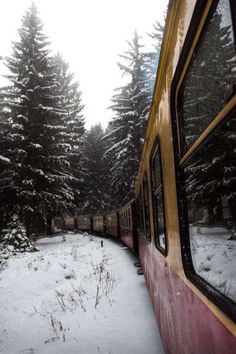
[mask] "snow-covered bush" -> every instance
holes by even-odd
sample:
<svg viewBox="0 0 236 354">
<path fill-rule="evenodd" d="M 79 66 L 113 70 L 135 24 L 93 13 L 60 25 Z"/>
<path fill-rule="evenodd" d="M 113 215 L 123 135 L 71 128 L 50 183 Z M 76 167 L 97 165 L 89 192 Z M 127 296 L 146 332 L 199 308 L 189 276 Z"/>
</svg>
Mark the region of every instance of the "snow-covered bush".
<svg viewBox="0 0 236 354">
<path fill-rule="evenodd" d="M 6 226 L 2 231 L 1 235 L 0 250 L 0 263 L 4 262 L 11 254 L 16 254 L 20 252 L 28 252 L 37 251 L 37 249 L 33 243 L 28 239 L 26 235 L 26 231 L 24 226 L 20 220 L 17 214 L 13 214 Z"/>
</svg>

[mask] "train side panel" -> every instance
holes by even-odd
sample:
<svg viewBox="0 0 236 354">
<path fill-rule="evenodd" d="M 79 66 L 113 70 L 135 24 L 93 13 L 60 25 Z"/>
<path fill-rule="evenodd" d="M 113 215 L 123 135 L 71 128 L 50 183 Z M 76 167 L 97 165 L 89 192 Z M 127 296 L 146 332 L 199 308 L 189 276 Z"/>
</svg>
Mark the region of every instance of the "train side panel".
<svg viewBox="0 0 236 354">
<path fill-rule="evenodd" d="M 55 217 L 53 220 L 53 228 L 54 232 L 58 232 L 64 230 L 64 219 L 61 217 Z"/>
<path fill-rule="evenodd" d="M 119 238 L 119 214 L 117 212 L 113 212 L 106 215 L 106 233 L 108 234 L 116 237 Z"/>
<path fill-rule="evenodd" d="M 143 236 L 140 240 L 140 257 L 141 263 L 145 276 L 146 283 L 150 293 L 158 325 L 160 330 L 166 353 L 177 354 L 187 354 L 191 353 L 196 354 L 210 353 L 219 354 L 225 353 L 230 354 L 235 354 L 235 336 L 227 330 L 221 321 L 217 320 L 211 310 L 202 302 L 189 285 L 184 282 L 173 269 L 171 269 L 162 255 L 161 256 Z"/>
<path fill-rule="evenodd" d="M 77 226 L 78 230 L 87 231 L 91 231 L 91 216 L 87 215 L 80 215 L 82 216 L 78 216 L 77 221 Z"/>
<path fill-rule="evenodd" d="M 103 233 L 106 232 L 106 223 L 105 216 L 103 215 L 95 215 L 97 216 L 93 216 L 92 220 L 93 224 L 93 231 L 95 232 L 99 232 Z"/>
<path fill-rule="evenodd" d="M 65 217 L 64 220 L 64 229 L 70 231 L 74 230 L 75 228 L 75 221 L 74 217 Z"/>
<path fill-rule="evenodd" d="M 133 221 L 132 208 L 133 202 L 132 202 L 122 207 L 119 211 L 120 233 L 120 237 L 122 241 L 125 244 L 132 250 L 134 251 L 134 234 Z"/>
</svg>

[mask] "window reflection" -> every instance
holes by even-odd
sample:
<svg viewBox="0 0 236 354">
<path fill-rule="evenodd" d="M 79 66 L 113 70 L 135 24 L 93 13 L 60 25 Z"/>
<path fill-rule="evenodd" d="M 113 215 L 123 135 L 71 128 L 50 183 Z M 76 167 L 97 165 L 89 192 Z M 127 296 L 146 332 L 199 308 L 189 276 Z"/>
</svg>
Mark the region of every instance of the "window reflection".
<svg viewBox="0 0 236 354">
<path fill-rule="evenodd" d="M 155 241 L 157 246 L 164 250 L 167 248 L 166 241 L 165 229 L 164 206 L 164 202 L 162 177 L 161 168 L 161 160 L 160 147 L 158 143 L 154 152 L 152 160 L 152 183 L 153 205 L 155 236 Z"/>
<path fill-rule="evenodd" d="M 150 229 L 150 220 L 149 209 L 148 192 L 147 176 L 145 173 L 143 183 L 143 195 L 144 209 L 145 225 L 145 229 L 146 237 L 149 241 L 151 240 Z"/>
<path fill-rule="evenodd" d="M 186 186 L 188 210 L 190 241 L 193 263 L 196 273 L 221 292 L 236 302 L 236 275 L 235 271 L 236 265 L 236 115 L 230 120 L 216 130 L 208 140 L 194 155 L 186 164 L 184 168 L 186 180 Z"/>
<path fill-rule="evenodd" d="M 200 39 L 186 74 L 179 93 L 179 107 L 178 111 L 180 119 L 182 119 L 182 132 L 183 144 L 182 148 L 184 152 L 192 145 L 209 124 L 218 114 L 229 100 L 235 94 L 236 72 L 236 56 L 229 0 L 220 0 L 216 9 L 210 18 L 205 28 L 204 34 Z"/>
</svg>

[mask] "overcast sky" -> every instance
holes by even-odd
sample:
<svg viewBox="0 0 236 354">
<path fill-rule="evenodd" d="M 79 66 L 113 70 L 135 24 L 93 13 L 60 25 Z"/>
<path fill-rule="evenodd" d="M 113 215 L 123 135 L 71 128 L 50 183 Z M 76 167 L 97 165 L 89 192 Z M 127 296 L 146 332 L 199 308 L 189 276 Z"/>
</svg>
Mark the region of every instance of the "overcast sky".
<svg viewBox="0 0 236 354">
<path fill-rule="evenodd" d="M 51 47 L 54 52 L 59 51 L 70 65 L 71 71 L 75 73 L 75 78 L 79 81 L 82 92 L 82 99 L 85 106 L 84 113 L 87 128 L 94 124 L 101 122 L 104 128 L 111 118 L 112 112 L 106 108 L 110 105 L 110 99 L 113 94 L 113 90 L 122 83 L 121 72 L 117 66 L 118 54 L 122 54 L 127 47 L 126 40 L 131 40 L 135 28 L 143 38 L 143 42 L 148 44 L 146 33 L 152 31 L 152 25 L 155 20 L 163 21 L 163 13 L 167 6 L 168 0 L 49 0 L 34 0 L 39 10 L 39 15 L 44 25 L 44 32 L 51 42 Z M 0 48 L 0 56 L 11 55 L 11 41 L 19 39 L 17 29 L 21 27 L 21 19 L 26 9 L 31 5 L 31 0 L 2 0 L 0 4 L 1 13 L 0 30 L 1 35 Z M 6 71 L 1 63 L 0 68 L 0 75 Z"/>
</svg>

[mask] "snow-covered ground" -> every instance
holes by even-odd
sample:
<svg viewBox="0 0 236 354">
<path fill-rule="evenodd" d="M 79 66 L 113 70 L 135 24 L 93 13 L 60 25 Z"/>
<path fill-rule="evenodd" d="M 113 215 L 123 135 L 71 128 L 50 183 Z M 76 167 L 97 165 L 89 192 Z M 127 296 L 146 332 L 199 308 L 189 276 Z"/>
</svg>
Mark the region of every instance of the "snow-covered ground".
<svg viewBox="0 0 236 354">
<path fill-rule="evenodd" d="M 163 354 L 164 352 L 143 276 L 137 275 L 137 270 L 134 266 L 135 258 L 129 253 L 128 249 L 111 240 L 103 239 L 104 247 L 101 247 L 101 238 L 97 238 L 87 234 L 68 234 L 51 238 L 45 238 L 38 241 L 40 252 L 21 254 L 10 258 L 7 265 L 0 273 L 0 353 L 9 354 L 23 353 L 28 354 L 36 353 L 91 354 L 99 353 L 106 354 Z"/>
<path fill-rule="evenodd" d="M 229 231 L 223 227 L 214 227 L 190 226 L 190 232 L 191 246 L 193 259 L 193 263 L 196 273 L 198 274 L 210 284 L 234 301 L 236 301 L 236 275 L 235 271 L 236 267 L 236 239 L 230 240 L 229 237 Z"/>
</svg>

